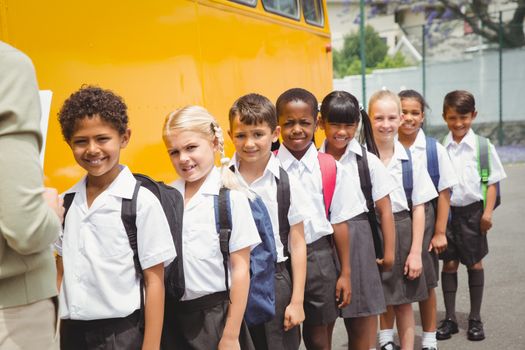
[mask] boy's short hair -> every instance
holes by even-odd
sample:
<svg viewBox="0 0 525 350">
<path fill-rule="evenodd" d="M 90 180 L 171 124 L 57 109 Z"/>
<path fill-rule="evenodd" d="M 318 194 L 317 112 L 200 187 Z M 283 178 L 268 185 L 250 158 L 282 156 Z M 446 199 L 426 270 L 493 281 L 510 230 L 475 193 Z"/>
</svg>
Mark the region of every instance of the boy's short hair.
<svg viewBox="0 0 525 350">
<path fill-rule="evenodd" d="M 456 90 L 450 92 L 445 96 L 443 106 L 443 116 L 445 116 L 447 109 L 451 108 L 455 109 L 458 113 L 463 114 L 472 113 L 476 111 L 475 104 L 475 100 L 473 95 L 469 92 L 465 90 Z"/>
<path fill-rule="evenodd" d="M 76 122 L 86 117 L 91 118 L 97 115 L 103 120 L 113 126 L 121 135 L 125 133 L 127 129 L 128 123 L 127 107 L 122 98 L 111 91 L 103 89 L 97 86 L 85 85 L 71 95 L 64 103 L 58 115 L 58 118 L 64 139 L 69 142 L 75 130 Z"/>
<path fill-rule="evenodd" d="M 315 96 L 310 92 L 304 89 L 300 88 L 293 88 L 286 91 L 280 95 L 276 102 L 276 106 L 277 116 L 280 116 L 286 104 L 295 101 L 301 101 L 309 105 L 311 109 L 314 120 L 316 119 L 319 112 L 318 102 Z"/>
<path fill-rule="evenodd" d="M 235 101 L 229 111 L 229 117 L 230 129 L 232 129 L 233 121 L 238 115 L 241 123 L 248 125 L 257 125 L 266 122 L 273 132 L 277 126 L 277 119 L 275 106 L 273 104 L 267 97 L 255 93 L 251 93 L 241 97 Z"/>
</svg>

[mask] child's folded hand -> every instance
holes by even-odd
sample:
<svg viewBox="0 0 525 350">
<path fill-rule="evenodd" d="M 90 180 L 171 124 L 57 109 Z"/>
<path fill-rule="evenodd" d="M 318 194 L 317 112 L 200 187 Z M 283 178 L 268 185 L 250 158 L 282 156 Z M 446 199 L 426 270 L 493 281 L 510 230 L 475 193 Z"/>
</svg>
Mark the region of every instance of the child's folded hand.
<svg viewBox="0 0 525 350">
<path fill-rule="evenodd" d="M 422 271 L 422 267 L 421 254 L 414 253 L 410 253 L 407 258 L 404 268 L 404 273 L 407 277 L 408 279 L 413 280 L 417 278 L 421 275 Z"/>
<path fill-rule="evenodd" d="M 351 299 L 351 283 L 350 276 L 345 276 L 341 275 L 338 279 L 336 285 L 336 301 L 338 302 L 338 306 L 339 308 L 343 308 L 349 304 Z"/>
<path fill-rule="evenodd" d="M 429 251 L 434 250 L 435 254 L 439 254 L 445 251 L 448 245 L 448 242 L 445 234 L 435 234 L 432 239 L 430 244 Z"/>
<path fill-rule="evenodd" d="M 491 229 L 492 225 L 492 217 L 487 215 L 483 215 L 481 218 L 480 223 L 480 230 L 482 234 L 485 234 Z"/>
<path fill-rule="evenodd" d="M 305 317 L 304 309 L 303 304 L 295 303 L 290 303 L 286 308 L 285 312 L 284 321 L 284 330 L 287 331 L 297 326 L 304 321 Z"/>
</svg>

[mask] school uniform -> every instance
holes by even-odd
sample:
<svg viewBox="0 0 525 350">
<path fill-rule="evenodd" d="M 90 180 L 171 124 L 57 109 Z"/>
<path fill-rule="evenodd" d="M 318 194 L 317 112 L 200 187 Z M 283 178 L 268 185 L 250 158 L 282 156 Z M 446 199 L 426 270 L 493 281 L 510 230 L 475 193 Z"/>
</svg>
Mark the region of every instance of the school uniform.
<svg viewBox="0 0 525 350">
<path fill-rule="evenodd" d="M 291 300 L 293 288 L 293 284 L 290 273 L 286 267 L 289 252 L 285 252 L 280 236 L 279 217 L 277 197 L 277 181 L 280 177 L 280 164 L 277 158 L 272 153 L 262 176 L 248 185 L 239 173 L 239 159 L 235 153 L 231 163 L 234 165 L 240 181 L 244 183 L 260 197 L 267 208 L 272 225 L 276 247 L 277 257 L 277 264 L 275 274 L 275 318 L 259 327 L 252 327 L 250 330 L 256 349 L 294 349 L 298 349 L 300 344 L 300 330 L 298 326 L 284 332 L 284 318 L 285 310 Z M 290 205 L 287 216 L 290 227 L 302 222 L 308 217 L 310 211 L 308 198 L 297 179 L 289 174 L 290 194 Z"/>
<path fill-rule="evenodd" d="M 478 170 L 477 149 L 477 136 L 471 128 L 459 144 L 454 141 L 450 132 L 445 138 L 443 144 L 447 150 L 458 178 L 458 184 L 452 188 L 451 200 L 451 219 L 447 229 L 448 248 L 441 256 L 444 261 L 457 260 L 467 266 L 473 265 L 481 260 L 488 252 L 487 235 L 480 233 L 480 222 L 483 211 L 483 195 L 481 185 L 481 178 Z M 489 151 L 490 173 L 487 185 L 495 184 L 507 177 L 494 146 L 489 141 Z"/>
<path fill-rule="evenodd" d="M 308 195 L 313 211 L 311 216 L 304 223 L 305 238 L 307 245 L 307 271 L 304 302 L 304 307 L 306 318 L 304 323 L 311 325 L 326 325 L 335 321 L 339 314 L 335 297 L 335 288 L 338 277 L 338 273 L 330 236 L 333 232 L 332 224 L 337 224 L 348 220 L 364 212 L 364 207 L 359 199 L 356 191 L 348 191 L 344 189 L 355 188 L 355 185 L 349 175 L 341 164 L 336 162 L 337 169 L 335 189 L 329 212 L 330 216 L 329 220 L 326 216 L 322 184 L 322 177 L 316 149 L 313 142 L 299 161 L 292 155 L 284 145 L 280 146 L 277 156 L 283 168 L 301 181 L 302 186 Z"/>
<path fill-rule="evenodd" d="M 437 199 L 425 204 L 425 229 L 423 241 L 422 259 L 425 278 L 429 289 L 437 287 L 439 279 L 439 260 L 438 255 L 433 250 L 429 252 L 428 248 L 435 232 L 435 226 L 437 211 Z M 440 175 L 438 185 L 436 190 L 440 192 L 450 187 L 450 189 L 458 183 L 457 177 L 447 152 L 443 145 L 436 143 L 437 159 L 438 163 L 439 175 Z M 409 148 L 413 159 L 416 159 L 427 167 L 427 143 L 424 131 L 420 129 L 413 144 Z"/>
<path fill-rule="evenodd" d="M 220 172 L 215 166 L 208 175 L 198 191 L 185 206 L 183 221 L 183 231 L 182 235 L 184 258 L 183 264 L 185 280 L 185 291 L 180 302 L 173 302 L 168 299 L 165 315 L 165 319 L 173 336 L 174 345 L 167 348 L 188 349 L 215 349 L 220 341 L 225 326 L 229 302 L 229 295 L 226 289 L 225 273 L 223 265 L 223 258 L 220 249 L 215 217 L 214 198 L 219 195 L 221 184 Z M 260 238 L 254 221 L 250 214 L 251 210 L 246 195 L 239 191 L 231 190 L 230 195 L 230 201 L 232 228 L 229 244 L 230 253 L 249 247 L 253 248 L 260 243 Z M 239 340 L 242 349 L 253 349 L 245 323 L 243 323 Z M 185 189 L 185 183 L 184 179 L 178 179 L 173 185 L 184 197 Z M 227 284 L 231 287 L 231 271 L 229 271 Z"/>
<path fill-rule="evenodd" d="M 380 273 L 376 261 L 372 230 L 366 214 L 368 210 L 365 198 L 360 186 L 356 154 L 362 157 L 362 148 L 356 139 L 352 139 L 347 146 L 345 151 L 339 160 L 354 180 L 355 188 L 346 190 L 356 192 L 365 212 L 349 220 L 348 222 L 351 235 L 350 239 L 351 265 L 352 297 L 350 304 L 341 310 L 341 316 L 345 318 L 363 317 L 380 314 L 386 311 L 386 307 Z M 378 157 L 367 151 L 368 165 L 372 187 L 372 198 L 374 202 L 388 195 L 394 190 L 395 184 L 388 172 Z M 326 140 L 318 151 L 325 152 Z"/>
<path fill-rule="evenodd" d="M 65 193 L 76 193 L 65 219 L 64 232 L 55 245 L 58 254 L 62 256 L 64 272 L 59 299 L 60 318 L 62 319 L 61 342 L 62 349 L 141 349 L 143 333 L 139 328 L 141 303 L 140 282 L 137 276 L 133 259 L 133 253 L 121 217 L 122 200 L 132 198 L 136 182 L 135 178 L 127 167 L 121 165 L 121 171 L 115 180 L 88 207 L 87 202 L 85 177 Z M 143 270 L 161 263 L 167 265 L 173 260 L 176 254 L 167 220 L 160 203 L 155 195 L 141 186 L 137 198 L 137 234 L 138 256 Z"/>
<path fill-rule="evenodd" d="M 396 185 L 395 189 L 390 193 L 390 198 L 395 221 L 396 235 L 396 244 L 394 265 L 391 271 L 382 273 L 383 288 L 387 305 L 398 305 L 421 301 L 427 299 L 428 295 L 428 290 L 424 273 L 414 280 L 409 280 L 404 274 L 404 266 L 410 251 L 412 242 L 412 222 L 406 196 L 403 185 L 402 172 L 402 161 L 409 159 L 407 152 L 401 143 L 396 140 L 394 144 L 394 153 L 389 163 L 386 167 L 390 174 Z M 412 202 L 413 206 L 425 203 L 437 197 L 437 193 L 424 164 L 419 159 L 412 159 L 413 181 Z"/>
</svg>

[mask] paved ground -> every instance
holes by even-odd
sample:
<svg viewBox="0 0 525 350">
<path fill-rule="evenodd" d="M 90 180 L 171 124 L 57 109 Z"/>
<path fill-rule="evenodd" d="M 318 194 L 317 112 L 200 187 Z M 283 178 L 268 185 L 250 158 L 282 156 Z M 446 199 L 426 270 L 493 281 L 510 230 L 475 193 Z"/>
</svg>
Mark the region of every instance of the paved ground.
<svg viewBox="0 0 525 350">
<path fill-rule="evenodd" d="M 486 339 L 481 342 L 471 342 L 466 339 L 467 320 L 469 311 L 469 305 L 467 275 L 464 268 L 460 269 L 458 278 L 459 283 L 456 307 L 460 329 L 460 333 L 454 336 L 449 340 L 437 342 L 440 350 L 472 349 L 480 350 L 493 349 L 525 349 L 525 267 L 520 264 L 525 264 L 525 164 L 506 164 L 505 167 L 508 177 L 502 185 L 502 205 L 494 212 L 494 227 L 489 233 L 489 256 L 484 260 L 485 270 L 485 291 L 482 309 L 482 318 L 485 324 Z M 333 345 L 333 350 L 347 349 L 346 333 L 342 322 L 338 320 L 334 334 Z M 523 161 L 523 157 L 525 148 L 502 150 L 504 162 Z M 444 309 L 441 290 L 439 285 L 438 290 L 438 320 L 444 317 Z M 420 335 L 422 331 L 419 322 L 419 313 L 415 307 L 417 328 L 416 349 L 420 349 L 421 341 Z"/>
</svg>

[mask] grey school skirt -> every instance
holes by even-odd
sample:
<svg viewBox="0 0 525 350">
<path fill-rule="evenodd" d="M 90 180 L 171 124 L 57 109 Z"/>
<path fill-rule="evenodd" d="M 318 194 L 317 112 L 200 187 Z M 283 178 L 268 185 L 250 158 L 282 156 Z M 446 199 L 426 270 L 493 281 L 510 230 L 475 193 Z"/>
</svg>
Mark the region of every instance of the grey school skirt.
<svg viewBox="0 0 525 350">
<path fill-rule="evenodd" d="M 338 274 L 335 262 L 334 252 L 330 243 L 330 236 L 325 236 L 312 243 L 307 245 L 307 269 L 305 290 L 304 303 L 305 319 L 304 324 L 316 326 L 319 325 L 327 325 L 335 321 L 339 315 L 339 310 L 335 298 L 335 291 Z"/>
<path fill-rule="evenodd" d="M 429 252 L 428 248 L 432 239 L 434 234 L 436 215 L 436 209 L 437 201 L 432 201 L 425 204 L 425 227 L 422 251 L 422 257 L 423 269 L 428 289 L 435 288 L 437 287 L 439 279 L 439 260 L 438 256 L 433 250 Z"/>
<path fill-rule="evenodd" d="M 341 317 L 346 318 L 351 318 L 364 317 L 383 313 L 386 309 L 385 299 L 382 286 L 381 277 L 376 260 L 372 232 L 366 212 L 355 217 L 348 221 L 350 233 L 350 248 L 352 295 L 350 304 L 341 310 Z"/>
<path fill-rule="evenodd" d="M 257 350 L 298 350 L 301 342 L 300 329 L 299 325 L 287 331 L 284 331 L 284 319 L 285 311 L 291 300 L 292 294 L 292 280 L 289 272 L 286 267 L 288 262 L 281 262 L 276 265 L 275 276 L 275 317 L 270 321 L 261 325 L 255 326 L 249 328 L 254 345 Z"/>
<path fill-rule="evenodd" d="M 408 211 L 403 211 L 394 214 L 396 235 L 395 254 L 394 264 L 392 270 L 381 274 L 386 305 L 398 305 L 421 301 L 427 299 L 428 293 L 425 277 L 423 272 L 417 279 L 409 280 L 404 274 L 404 266 L 410 250 L 412 241 L 412 220 Z"/>
</svg>

